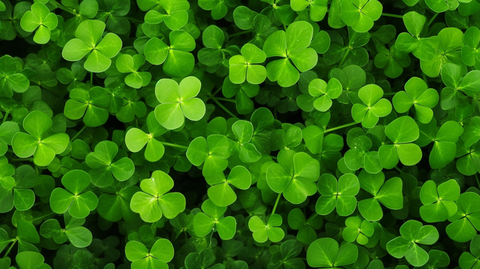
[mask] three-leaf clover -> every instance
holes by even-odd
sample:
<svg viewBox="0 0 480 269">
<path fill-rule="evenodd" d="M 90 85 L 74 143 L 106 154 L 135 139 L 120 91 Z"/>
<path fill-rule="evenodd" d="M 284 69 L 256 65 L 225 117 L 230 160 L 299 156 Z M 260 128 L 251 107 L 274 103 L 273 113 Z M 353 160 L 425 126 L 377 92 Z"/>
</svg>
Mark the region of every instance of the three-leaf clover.
<svg viewBox="0 0 480 269">
<path fill-rule="evenodd" d="M 367 128 L 371 128 L 375 126 L 378 122 L 380 117 L 385 117 L 391 113 L 392 107 L 390 101 L 382 97 L 384 93 L 382 89 L 378 85 L 374 84 L 371 84 L 364 86 L 359 90 L 358 95 L 363 104 L 357 103 L 353 105 L 351 111 L 352 117 L 355 122 L 361 122 L 363 127 Z"/>
<path fill-rule="evenodd" d="M 403 183 L 400 177 L 395 177 L 391 178 L 385 182 L 385 174 L 381 172 L 377 174 L 370 174 L 364 170 L 362 170 L 359 175 L 359 179 L 361 188 L 372 195 L 374 197 L 365 199 L 358 202 L 358 208 L 360 213 L 366 220 L 373 221 L 379 221 L 383 216 L 383 212 L 380 203 L 386 207 L 393 210 L 398 210 L 403 208 L 403 196 L 402 191 Z"/>
<path fill-rule="evenodd" d="M 224 135 L 216 134 L 211 134 L 206 139 L 203 137 L 198 137 L 193 140 L 188 147 L 186 154 L 187 158 L 193 165 L 198 166 L 203 165 L 202 174 L 205 176 L 213 175 L 226 169 L 228 165 L 228 159 L 230 156 L 230 144 L 228 140 Z"/>
<path fill-rule="evenodd" d="M 92 183 L 98 187 L 105 187 L 110 186 L 113 182 L 114 178 L 120 181 L 126 181 L 135 173 L 135 166 L 133 162 L 130 158 L 126 157 L 115 159 L 119 150 L 118 146 L 113 141 L 100 141 L 95 147 L 93 152 L 88 153 L 85 159 L 86 164 L 90 167 L 89 173 L 92 178 Z"/>
<path fill-rule="evenodd" d="M 169 269 L 168 263 L 173 259 L 174 255 L 174 248 L 172 244 L 168 239 L 161 238 L 156 240 L 150 250 L 142 243 L 138 241 L 132 240 L 128 242 L 125 247 L 125 254 L 128 260 L 132 262 L 131 267 L 133 269 Z"/>
<path fill-rule="evenodd" d="M 288 217 L 288 226 L 294 230 L 298 230 L 296 238 L 299 241 L 305 244 L 309 244 L 313 242 L 317 238 L 317 234 L 316 230 L 318 230 L 322 227 L 323 223 L 323 218 L 317 214 L 312 214 L 307 220 L 303 212 L 300 208 L 294 208 L 289 212 Z"/>
<path fill-rule="evenodd" d="M 8 159 L 3 155 L 0 159 L 0 212 L 5 213 L 11 211 L 14 206 L 17 211 L 25 211 L 30 209 L 35 204 L 35 193 L 31 188 L 35 187 L 39 184 L 37 176 L 33 168 L 29 165 L 24 165 L 20 166 L 15 169 L 14 166 L 8 163 Z"/>
<path fill-rule="evenodd" d="M 441 76 L 443 82 L 447 87 L 443 88 L 441 92 L 441 105 L 442 109 L 447 110 L 451 109 L 457 106 L 462 98 L 465 98 L 465 95 L 472 97 L 480 92 L 480 70 L 473 70 L 464 75 L 461 66 L 451 63 L 447 63 L 442 67 Z"/>
<path fill-rule="evenodd" d="M 439 96 L 437 90 L 428 87 L 424 80 L 417 77 L 411 77 L 405 84 L 405 91 L 401 91 L 395 94 L 392 101 L 395 109 L 398 113 L 403 113 L 407 112 L 413 106 L 415 107 L 416 115 L 420 123 L 425 124 L 429 123 L 433 117 L 433 108 L 437 105 L 439 100 Z"/>
<path fill-rule="evenodd" d="M 436 135 L 432 140 L 434 141 L 433 149 L 430 153 L 429 159 L 429 163 L 432 169 L 438 169 L 442 168 L 446 166 L 454 160 L 457 148 L 456 144 L 459 138 L 463 133 L 463 128 L 458 122 L 454 121 L 447 121 L 440 127 Z"/>
<path fill-rule="evenodd" d="M 142 180 L 140 184 L 141 191 L 136 192 L 133 196 L 130 203 L 130 207 L 132 211 L 139 214 L 143 221 L 151 223 L 155 222 L 161 219 L 163 215 L 168 219 L 175 218 L 179 213 L 184 211 L 186 207 L 186 201 L 184 195 L 178 192 L 169 192 L 173 187 L 174 183 L 172 178 L 167 174 L 160 170 L 155 170 L 150 178 Z"/>
<path fill-rule="evenodd" d="M 389 254 L 398 259 L 404 257 L 412 265 L 416 267 L 420 267 L 427 263 L 429 259 L 429 254 L 421 247 L 417 244 L 428 245 L 433 245 L 439 238 L 439 234 L 436 228 L 431 225 L 424 225 L 420 222 L 415 220 L 407 220 L 400 228 L 400 236 L 397 237 L 391 240 L 386 244 L 386 248 Z"/>
<path fill-rule="evenodd" d="M 31 7 L 31 9 L 24 13 L 20 21 L 20 27 L 27 32 L 32 32 L 36 30 L 33 40 L 39 44 L 46 44 L 50 39 L 51 35 L 51 31 L 57 28 L 58 23 L 58 19 L 56 15 L 49 10 L 43 3 L 39 2 L 35 2 Z"/>
<path fill-rule="evenodd" d="M 337 99 L 341 95 L 342 91 L 342 85 L 339 80 L 335 78 L 331 78 L 328 83 L 321 79 L 318 78 L 311 81 L 308 86 L 308 92 L 310 96 L 314 97 L 313 106 L 315 109 L 321 112 L 326 112 L 331 108 L 332 104 L 332 99 Z"/>
<path fill-rule="evenodd" d="M 373 26 L 375 21 L 377 21 L 381 16 L 383 9 L 382 4 L 377 0 L 341 0 L 341 17 L 343 21 L 347 26 L 351 26 L 354 31 L 361 33 L 368 32 Z"/>
<path fill-rule="evenodd" d="M 276 193 L 282 193 L 286 200 L 294 204 L 299 204 L 305 201 L 308 196 L 312 196 L 317 191 L 315 183 L 318 179 L 320 174 L 320 167 L 319 162 L 306 153 L 302 152 L 284 151 L 285 152 L 290 152 L 292 153 L 279 154 L 277 158 L 278 163 L 272 163 L 268 168 L 266 174 L 266 179 L 269 187 Z"/>
<path fill-rule="evenodd" d="M 202 36 L 202 42 L 205 47 L 199 50 L 197 56 L 199 61 L 209 67 L 213 67 L 215 66 L 225 59 L 225 52 L 228 52 L 228 49 L 221 49 L 225 41 L 225 36 L 224 31 L 215 25 L 210 25 L 203 31 Z"/>
<path fill-rule="evenodd" d="M 476 62 L 480 62 L 480 50 L 478 49 L 480 46 L 480 30 L 475 26 L 471 26 L 465 31 L 463 40 L 465 44 L 466 45 L 462 47 L 461 53 L 463 62 L 464 63 L 468 66 L 474 66 Z"/>
<path fill-rule="evenodd" d="M 40 233 L 43 237 L 48 238 L 53 238 L 54 242 L 58 244 L 62 244 L 68 241 L 72 243 L 75 247 L 80 248 L 84 248 L 90 245 L 92 241 L 93 237 L 91 231 L 86 228 L 82 226 L 86 219 L 76 219 L 72 218 L 68 213 L 64 215 L 66 225 L 64 230 L 62 229 L 58 220 L 56 219 L 49 219 L 42 223 L 40 229 Z"/>
<path fill-rule="evenodd" d="M 13 97 L 13 92 L 22 93 L 28 90 L 30 85 L 30 80 L 21 72 L 23 67 L 18 60 L 14 58 L 9 55 L 5 55 L 0 58 L 0 92 L 1 96 L 9 97 Z"/>
<path fill-rule="evenodd" d="M 356 196 L 360 190 L 360 184 L 356 175 L 350 173 L 342 175 L 338 180 L 332 175 L 328 173 L 323 173 L 318 182 L 318 190 L 321 195 L 316 202 L 316 212 L 320 215 L 328 215 L 336 208 L 337 214 L 341 216 L 349 216 L 355 211 L 357 204 Z"/>
<path fill-rule="evenodd" d="M 205 179 L 209 185 L 211 185 L 207 192 L 208 196 L 213 203 L 217 206 L 222 207 L 226 207 L 232 204 L 237 200 L 237 196 L 234 191 L 230 185 L 232 185 L 239 189 L 244 190 L 248 189 L 251 185 L 251 175 L 249 170 L 243 166 L 239 165 L 232 168 L 227 178 L 226 179 L 223 172 L 218 172 L 213 175 L 209 175 L 205 176 Z"/>
<path fill-rule="evenodd" d="M 307 258 L 307 262 L 310 267 L 332 268 L 336 268 L 352 264 L 356 261 L 359 255 L 358 247 L 351 243 L 347 242 L 339 246 L 338 242 L 333 239 L 329 237 L 325 237 L 316 240 L 308 246 L 306 258 Z"/>
<path fill-rule="evenodd" d="M 163 64 L 163 70 L 168 76 L 175 77 L 185 77 L 191 73 L 195 65 L 195 58 L 191 52 L 195 49 L 196 45 L 194 38 L 187 32 L 183 30 L 174 30 L 169 33 L 169 38 L 170 46 L 166 45 L 162 40 L 156 37 L 152 37 L 145 45 L 144 50 L 145 59 L 152 64 L 157 65 Z"/>
<path fill-rule="evenodd" d="M 242 162 L 249 163 L 253 163 L 259 161 L 262 155 L 253 143 L 252 138 L 254 134 L 254 128 L 252 123 L 248 121 L 244 120 L 237 120 L 232 126 L 232 130 L 237 140 L 235 144 L 235 148 L 239 153 L 239 157 Z"/>
<path fill-rule="evenodd" d="M 65 133 L 60 133 L 49 135 L 48 131 L 52 128 L 53 122 L 51 118 L 43 112 L 38 110 L 34 110 L 25 117 L 23 121 L 23 127 L 27 133 L 19 132 L 14 135 L 12 139 L 12 147 L 15 154 L 21 158 L 27 158 L 33 155 L 33 160 L 36 165 L 41 166 L 47 166 L 52 162 L 56 154 L 60 154 L 65 151 L 69 143 L 69 136 Z"/>
<path fill-rule="evenodd" d="M 89 127 L 97 127 L 106 123 L 110 115 L 107 109 L 110 103 L 110 96 L 106 90 L 101 87 L 95 86 L 87 90 L 80 88 L 73 88 L 69 95 L 70 99 L 66 101 L 64 111 L 66 117 L 73 120 L 77 120 L 83 117 L 84 124 Z"/>
<path fill-rule="evenodd" d="M 167 129 L 171 130 L 179 128 L 184 124 L 186 118 L 193 121 L 198 121 L 203 118 L 206 112 L 206 107 L 203 101 L 196 97 L 200 91 L 201 87 L 200 79 L 190 76 L 183 79 L 179 84 L 175 81 L 171 79 L 162 79 L 157 82 L 155 88 L 155 94 L 157 99 L 160 103 L 155 109 L 155 117 L 161 125 Z"/>
<path fill-rule="evenodd" d="M 424 183 L 420 191 L 420 199 L 423 205 L 420 208 L 420 215 L 424 221 L 429 223 L 446 221 L 450 217 L 454 215 L 457 211 L 457 204 L 454 202 L 460 197 L 460 187 L 454 179 L 452 179 L 441 184 L 437 187 L 434 181 L 429 180 Z"/>
<path fill-rule="evenodd" d="M 253 232 L 253 237 L 255 241 L 259 243 L 263 243 L 269 240 L 274 243 L 281 241 L 285 237 L 285 233 L 283 229 L 277 226 L 282 226 L 283 220 L 281 216 L 277 214 L 272 214 L 268 219 L 267 224 L 258 216 L 254 216 L 248 221 L 248 225 L 249 229 Z"/>
<path fill-rule="evenodd" d="M 355 216 L 354 217 L 350 217 L 345 220 L 345 227 L 342 232 L 342 236 L 346 241 L 351 243 L 356 242 L 361 245 L 366 245 L 369 241 L 369 237 L 372 237 L 374 233 L 374 227 L 370 221 L 363 220 L 359 217 Z"/>
<path fill-rule="evenodd" d="M 372 141 L 365 133 L 362 129 L 358 128 L 352 128 L 347 134 L 347 143 L 350 148 L 344 155 L 344 161 L 347 168 L 353 171 L 363 168 L 370 173 L 375 174 L 381 171 L 383 167 L 381 166 L 377 151 L 370 151 L 373 145 Z"/>
<path fill-rule="evenodd" d="M 82 170 L 71 170 L 64 175 L 61 180 L 62 184 L 66 189 L 66 190 L 60 187 L 53 190 L 50 197 L 50 206 L 53 212 L 59 214 L 63 214 L 68 211 L 69 214 L 75 218 L 81 219 L 87 217 L 91 211 L 95 210 L 98 204 L 98 198 L 92 191 L 86 190 L 90 184 L 91 178 L 89 174 Z"/>
<path fill-rule="evenodd" d="M 167 130 L 159 124 L 155 117 L 154 113 L 150 113 L 147 118 L 146 126 L 147 124 L 148 134 L 142 130 L 137 128 L 133 128 L 129 129 L 126 133 L 125 139 L 125 143 L 128 149 L 132 152 L 139 152 L 145 147 L 144 155 L 146 160 L 150 162 L 155 162 L 162 158 L 165 152 L 165 148 L 161 141 L 157 140 L 161 135 L 167 132 Z"/>
<path fill-rule="evenodd" d="M 380 147 L 378 152 L 382 166 L 387 169 L 391 169 L 397 165 L 399 160 L 405 165 L 410 166 L 417 164 L 422 159 L 422 152 L 419 146 L 413 143 L 412 142 L 418 139 L 420 135 L 420 132 L 417 124 L 410 116 L 402 116 L 391 122 L 385 129 L 385 135 L 395 144 L 385 144 Z"/>
<path fill-rule="evenodd" d="M 228 207 L 220 207 L 215 205 L 211 200 L 208 199 L 202 203 L 202 211 L 196 214 L 193 220 L 193 228 L 196 235 L 200 237 L 204 237 L 205 236 L 214 230 L 217 230 L 219 235 L 222 240 L 228 240 L 232 239 L 236 232 L 237 223 L 235 218 L 231 216 L 224 216 L 224 215 Z"/>
<path fill-rule="evenodd" d="M 476 235 L 476 236 L 472 238 L 470 245 L 470 252 L 466 252 L 466 251 L 462 253 L 459 259 L 459 262 L 460 268 L 465 269 L 473 269 L 471 268 L 477 269 L 480 265 L 480 235 Z"/>
<path fill-rule="evenodd" d="M 456 213 L 448 219 L 451 223 L 446 228 L 446 232 L 449 237 L 454 240 L 462 243 L 467 242 L 473 238 L 477 233 L 477 231 L 480 231 L 480 208 L 477 206 L 480 202 L 480 197 L 477 193 L 471 192 L 463 192 L 458 198 L 456 202 L 458 209 Z"/>
<path fill-rule="evenodd" d="M 292 9 L 293 10 L 297 12 L 304 11 L 307 7 L 309 10 L 309 16 L 311 20 L 317 22 L 323 20 L 327 12 L 327 9 L 328 1 L 324 0 L 315 0 L 311 1 L 307 0 L 291 0 L 290 5 Z"/>
<path fill-rule="evenodd" d="M 78 61 L 85 57 L 88 53 L 84 66 L 87 71 L 97 73 L 106 71 L 111 65 L 111 58 L 115 57 L 122 47 L 122 40 L 115 33 L 107 33 L 102 39 L 102 35 L 106 26 L 104 22 L 97 20 L 85 20 L 79 24 L 75 32 L 75 37 L 66 43 L 62 51 L 63 58 L 69 61 Z"/>
<path fill-rule="evenodd" d="M 265 81 L 267 77 L 267 72 L 264 66 L 258 64 L 262 63 L 266 60 L 266 56 L 265 52 L 260 49 L 255 45 L 250 43 L 246 43 L 241 49 L 241 55 L 235 55 L 229 59 L 229 77 L 232 83 L 239 84 L 244 83 L 246 78 L 248 83 L 253 84 L 259 84 Z"/>
<path fill-rule="evenodd" d="M 116 64 L 117 70 L 121 73 L 129 73 L 125 78 L 125 83 L 129 86 L 133 88 L 138 89 L 147 85 L 150 83 L 152 76 L 150 72 L 138 72 L 138 69 L 144 65 L 145 61 L 145 57 L 140 54 L 131 55 L 127 54 L 120 54 L 116 60 Z"/>
<path fill-rule="evenodd" d="M 172 30 L 177 30 L 181 28 L 187 24 L 188 20 L 188 10 L 190 9 L 190 5 L 188 1 L 184 0 L 166 0 L 159 2 L 158 6 L 162 9 L 153 9 L 148 11 L 145 15 L 145 22 L 151 24 L 159 24 L 163 21 L 167 27 Z"/>
<path fill-rule="evenodd" d="M 269 62 L 266 67 L 269 80 L 274 81 L 278 81 L 278 84 L 283 87 L 289 87 L 297 83 L 300 77 L 300 72 L 305 72 L 316 66 L 318 59 L 318 55 L 313 48 L 308 48 L 313 37 L 313 28 L 310 23 L 303 21 L 298 21 L 289 25 L 287 31 L 279 30 L 270 35 L 264 43 L 263 50 L 267 57 L 280 57 L 284 58 Z"/>
</svg>

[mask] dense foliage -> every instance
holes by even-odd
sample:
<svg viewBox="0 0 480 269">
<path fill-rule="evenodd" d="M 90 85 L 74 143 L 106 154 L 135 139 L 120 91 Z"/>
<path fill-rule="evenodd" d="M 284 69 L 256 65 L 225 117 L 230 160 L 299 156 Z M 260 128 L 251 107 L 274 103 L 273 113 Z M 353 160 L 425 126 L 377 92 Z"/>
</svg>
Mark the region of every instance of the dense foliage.
<svg viewBox="0 0 480 269">
<path fill-rule="evenodd" d="M 0 269 L 94 268 L 275 269 L 330 268 L 363 269 L 449 268 L 480 269 L 480 261 L 480 5 L 478 0 L 36 0 L 0 0 Z"/>
</svg>

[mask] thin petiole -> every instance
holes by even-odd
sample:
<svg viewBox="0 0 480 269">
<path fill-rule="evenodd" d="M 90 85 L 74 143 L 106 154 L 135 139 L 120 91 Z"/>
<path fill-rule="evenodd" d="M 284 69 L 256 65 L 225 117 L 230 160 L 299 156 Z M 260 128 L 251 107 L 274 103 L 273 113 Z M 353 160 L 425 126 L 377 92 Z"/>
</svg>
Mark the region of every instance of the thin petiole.
<svg viewBox="0 0 480 269">
<path fill-rule="evenodd" d="M 177 148 L 184 149 L 188 149 L 188 147 L 186 146 L 176 144 L 165 142 L 161 142 L 163 145 Z"/>
<path fill-rule="evenodd" d="M 226 113 L 235 118 L 239 118 L 236 116 L 222 104 L 217 100 L 218 99 L 212 96 L 211 99 L 226 112 Z"/>
<path fill-rule="evenodd" d="M 13 242 L 8 249 L 6 253 L 5 253 L 3 258 L 6 258 L 7 257 L 9 253 L 12 249 L 18 240 L 15 238 L 10 240 Z"/>
<path fill-rule="evenodd" d="M 382 16 L 388 17 L 397 18 L 403 19 L 403 17 L 404 16 L 395 14 L 387 13 L 382 13 Z"/>
<path fill-rule="evenodd" d="M 253 30 L 247 30 L 239 32 L 238 32 L 228 36 L 230 37 L 230 38 L 241 35 L 253 32 Z"/>
<path fill-rule="evenodd" d="M 6 111 L 6 112 L 2 121 L 2 125 L 4 123 L 9 115 L 9 111 Z"/>
<path fill-rule="evenodd" d="M 77 132 L 71 140 L 72 141 L 73 141 L 85 130 L 87 126 L 83 126 L 81 130 Z"/>
<path fill-rule="evenodd" d="M 281 195 L 281 193 L 279 193 L 276 200 L 274 207 L 272 211 L 271 216 L 274 215 L 275 212 L 279 202 Z"/>
<path fill-rule="evenodd" d="M 325 130 L 324 134 L 325 133 L 331 132 L 333 131 L 348 127 L 358 124 L 357 122 L 354 122 L 350 123 L 342 125 L 335 127 Z"/>
<path fill-rule="evenodd" d="M 235 103 L 235 100 L 230 99 L 226 98 L 218 98 L 218 97 L 215 99 L 222 101 L 230 102 Z"/>
</svg>

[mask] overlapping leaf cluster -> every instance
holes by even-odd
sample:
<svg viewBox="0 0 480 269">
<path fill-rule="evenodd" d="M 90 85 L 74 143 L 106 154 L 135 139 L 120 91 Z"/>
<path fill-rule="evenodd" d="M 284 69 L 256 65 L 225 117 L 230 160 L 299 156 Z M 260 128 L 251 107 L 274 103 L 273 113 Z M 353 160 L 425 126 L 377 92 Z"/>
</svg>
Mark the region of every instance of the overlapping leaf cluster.
<svg viewBox="0 0 480 269">
<path fill-rule="evenodd" d="M 480 269 L 480 10 L 479 0 L 405 0 L 399 1 L 347 0 L 0 0 L 0 269 L 95 268 L 180 268 L 248 269 L 329 268 L 366 269 L 445 268 Z"/>
</svg>

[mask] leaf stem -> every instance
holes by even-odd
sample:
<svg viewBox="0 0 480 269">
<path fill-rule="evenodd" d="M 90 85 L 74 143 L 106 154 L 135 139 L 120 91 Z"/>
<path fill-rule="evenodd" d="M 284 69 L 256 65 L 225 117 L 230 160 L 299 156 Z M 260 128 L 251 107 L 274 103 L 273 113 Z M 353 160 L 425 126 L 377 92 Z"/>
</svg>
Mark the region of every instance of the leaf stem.
<svg viewBox="0 0 480 269">
<path fill-rule="evenodd" d="M 277 207 L 282 193 L 279 193 L 278 195 L 272 211 L 271 216 L 273 216 L 275 212 Z"/>
<path fill-rule="evenodd" d="M 357 122 L 354 122 L 350 123 L 342 125 L 335 127 L 325 130 L 324 134 L 325 133 L 331 132 L 333 131 L 348 127 L 358 124 Z"/>
<path fill-rule="evenodd" d="M 399 173 L 403 173 L 401 169 L 398 168 L 398 166 L 395 166 L 395 168 Z"/>
<path fill-rule="evenodd" d="M 239 118 L 236 116 L 222 104 L 218 101 L 216 97 L 211 96 L 211 99 L 220 107 L 228 114 L 234 118 Z"/>
<path fill-rule="evenodd" d="M 129 17 L 123 17 L 126 19 L 132 22 L 137 23 L 144 23 L 144 21 L 137 19 Z"/>
<path fill-rule="evenodd" d="M 477 183 L 477 184 L 480 189 L 480 181 L 476 173 L 475 176 Z"/>
<path fill-rule="evenodd" d="M 226 98 L 220 98 L 216 97 L 217 100 L 229 102 L 235 103 L 235 100 L 230 99 Z"/>
<path fill-rule="evenodd" d="M 56 5 L 56 8 L 58 8 L 75 16 L 78 15 L 73 12 L 73 11 L 59 3 L 55 0 L 51 0 L 50 2 Z"/>
<path fill-rule="evenodd" d="M 46 214 L 38 217 L 31 220 L 32 223 L 36 221 L 41 220 L 45 218 L 49 218 L 48 217 L 56 215 L 56 213 L 52 212 L 47 214 Z"/>
<path fill-rule="evenodd" d="M 241 31 L 233 34 L 228 36 L 230 37 L 230 38 L 241 35 L 253 32 L 253 30 L 244 30 L 246 31 Z"/>
<path fill-rule="evenodd" d="M 81 130 L 77 132 L 71 140 L 72 141 L 73 141 L 85 130 L 87 126 L 83 126 Z"/>
<path fill-rule="evenodd" d="M 397 18 L 403 19 L 403 17 L 404 16 L 395 14 L 387 13 L 382 13 L 382 16 L 388 17 Z"/>
<path fill-rule="evenodd" d="M 211 97 L 213 97 L 222 90 L 222 87 L 219 87 L 215 92 L 211 94 Z"/>
<path fill-rule="evenodd" d="M 2 121 L 2 125 L 4 123 L 9 115 L 9 111 L 6 111 L 6 112 Z"/>
<path fill-rule="evenodd" d="M 172 147 L 184 149 L 188 149 L 188 147 L 186 146 L 175 144 L 161 141 L 163 142 L 160 142 L 164 145 Z"/>
<path fill-rule="evenodd" d="M 341 67 L 345 60 L 351 50 L 351 49 L 347 47 L 347 48 L 346 52 L 345 52 L 343 57 L 340 63 L 339 62 L 339 67 Z"/>
<path fill-rule="evenodd" d="M 93 85 L 93 72 L 90 72 L 90 81 L 92 87 Z"/>
<path fill-rule="evenodd" d="M 435 13 L 432 17 L 427 23 L 425 27 L 425 28 L 428 32 L 428 28 L 433 22 L 438 15 L 440 13 Z"/>
<path fill-rule="evenodd" d="M 3 258 L 6 258 L 9 253 L 12 249 L 18 240 L 17 238 L 14 238 L 10 240 L 13 242 L 10 246 L 7 251 L 4 255 Z"/>
</svg>

